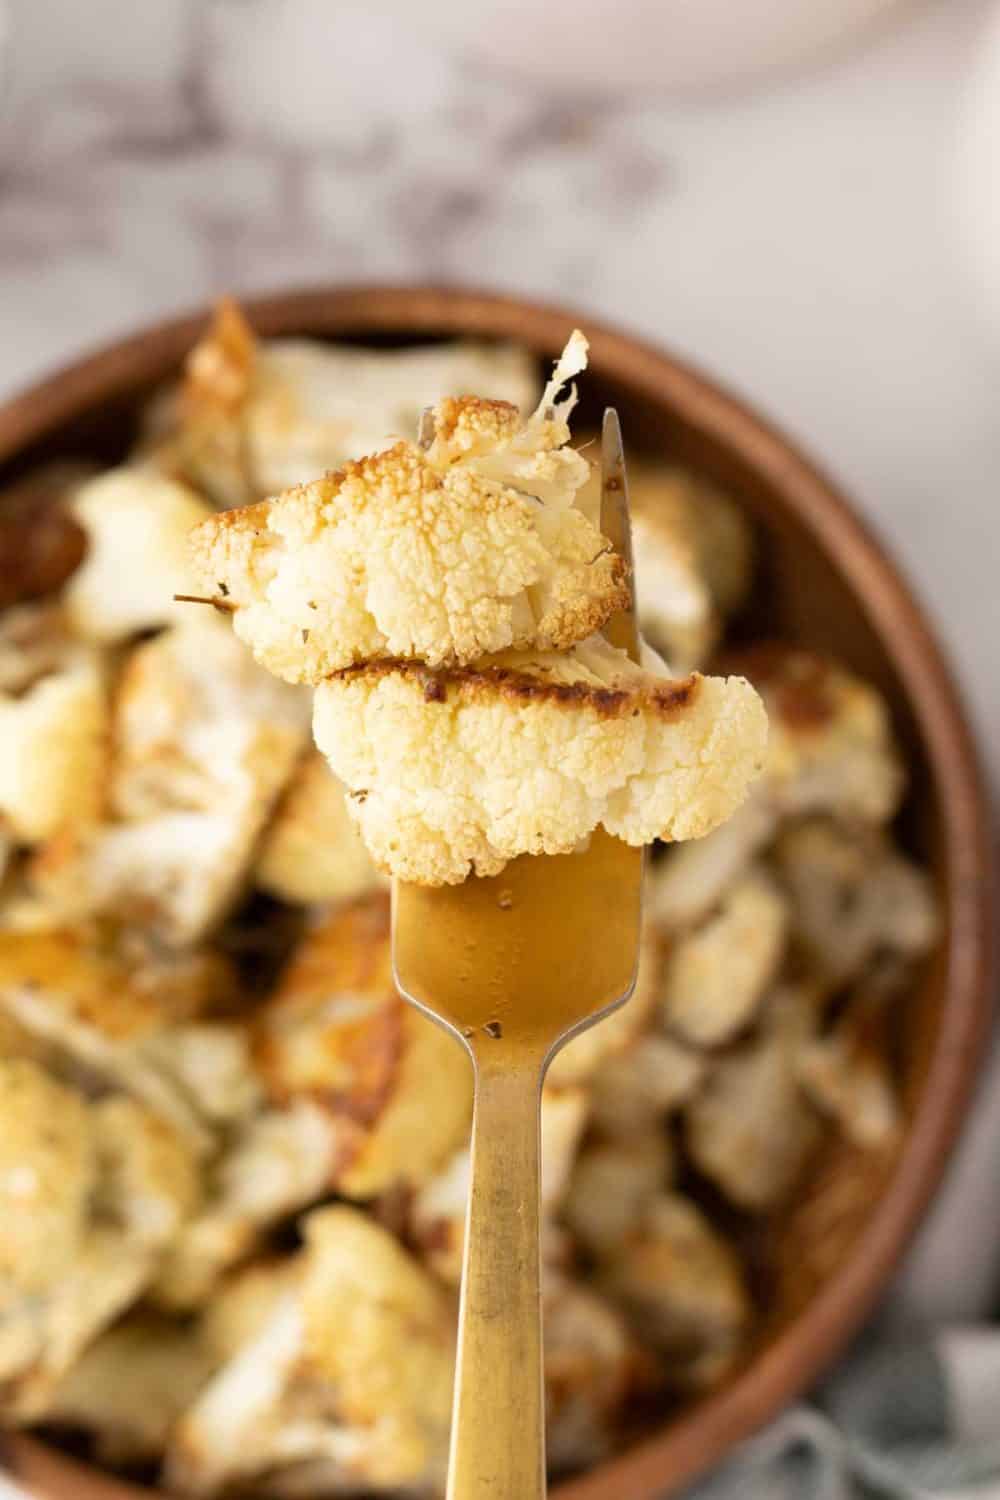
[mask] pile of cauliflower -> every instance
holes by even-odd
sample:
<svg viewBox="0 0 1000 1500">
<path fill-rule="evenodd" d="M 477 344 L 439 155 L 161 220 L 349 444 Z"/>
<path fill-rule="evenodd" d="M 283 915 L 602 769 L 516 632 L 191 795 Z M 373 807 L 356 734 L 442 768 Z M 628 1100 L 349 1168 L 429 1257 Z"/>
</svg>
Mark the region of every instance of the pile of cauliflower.
<svg viewBox="0 0 1000 1500">
<path fill-rule="evenodd" d="M 198 585 L 226 611 L 257 661 L 288 682 L 315 686 L 313 735 L 348 794 L 348 807 L 378 868 L 396 877 L 427 885 L 460 883 L 471 874 L 495 875 L 517 855 L 572 853 L 599 825 L 633 845 L 701 836 L 724 821 L 742 801 L 763 760 L 767 723 L 759 698 L 744 678 L 673 677 L 653 651 L 641 667 L 606 642 L 599 630 L 631 601 L 625 561 L 607 544 L 596 522 L 590 463 L 569 445 L 569 420 L 577 395 L 564 387 L 586 364 L 587 340 L 573 333 L 533 413 L 525 419 L 514 404 L 469 396 L 439 401 L 427 432 L 268 500 L 213 516 L 195 528 L 191 547 Z"/>
<path fill-rule="evenodd" d="M 448 879 L 605 824 L 629 836 L 710 832 L 654 856 L 635 998 L 559 1054 L 545 1082 L 542 1115 L 545 1352 L 550 1462 L 560 1472 L 595 1464 L 635 1430 L 635 1417 L 718 1384 L 748 1352 L 760 1322 L 761 1244 L 829 1150 L 849 1150 L 883 1171 L 904 1129 L 891 1064 L 898 1012 L 937 930 L 928 877 L 895 845 L 891 828 L 906 782 L 884 702 L 843 666 L 779 643 L 732 652 L 727 679 L 698 676 L 752 583 L 750 531 L 730 498 L 658 461 L 631 461 L 642 629 L 683 675 L 672 679 L 620 659 L 595 633 L 621 599 L 622 571 L 596 530 L 593 483 L 564 441 L 565 402 L 539 395 L 527 354 L 462 345 L 384 355 L 301 343 L 257 344 L 231 306 L 193 354 L 184 384 L 155 401 L 133 452 L 111 473 L 61 465 L 0 496 L 0 553 L 23 560 L 0 607 L 0 1421 L 84 1436 L 99 1463 L 160 1474 L 173 1493 L 207 1497 L 235 1489 L 277 1496 L 442 1493 L 447 1447 L 471 1112 L 469 1064 L 453 1041 L 398 997 L 392 982 L 384 868 L 399 864 L 378 830 L 406 810 L 404 845 L 423 878 Z M 370 483 L 360 456 L 396 433 L 432 468 L 442 516 L 485 486 L 522 542 L 481 610 L 441 590 L 437 665 L 365 582 L 375 543 L 327 469 Z M 315 640 L 301 641 L 302 578 L 314 567 L 342 569 L 353 634 L 343 636 L 327 592 Z M 319 688 L 319 734 L 343 781 L 311 742 L 308 686 L 347 639 L 360 649 Z M 461 820 L 436 806 L 434 766 L 471 788 Z M 433 579 L 440 564 L 416 543 L 399 576 Z M 193 577 L 186 538 L 194 524 L 213 571 Z M 417 444 L 419 407 L 438 400 L 434 443 Z M 283 550 L 297 526 L 314 539 L 315 559 Z M 229 618 L 263 661 L 287 667 L 285 682 L 254 662 Z M 453 400 L 469 387 L 511 408 Z M 538 774 L 528 802 L 516 790 L 531 763 Z M 567 797 L 570 810 L 553 826 L 546 804 Z M 173 602 L 201 591 L 222 609 Z M 258 512 L 269 491 L 306 484 Z"/>
</svg>

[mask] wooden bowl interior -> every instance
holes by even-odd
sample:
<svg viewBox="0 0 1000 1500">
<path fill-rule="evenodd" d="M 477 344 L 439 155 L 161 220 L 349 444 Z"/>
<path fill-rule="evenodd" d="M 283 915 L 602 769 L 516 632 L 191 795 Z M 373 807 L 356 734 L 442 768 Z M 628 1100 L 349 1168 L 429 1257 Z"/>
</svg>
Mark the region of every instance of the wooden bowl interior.
<svg viewBox="0 0 1000 1500">
<path fill-rule="evenodd" d="M 711 385 L 663 356 L 607 330 L 596 329 L 580 424 L 595 420 L 606 402 L 618 406 L 628 446 L 661 453 L 712 478 L 743 501 L 759 536 L 759 567 L 753 600 L 735 628 L 740 636 L 778 635 L 838 655 L 887 694 L 910 767 L 910 792 L 902 823 L 904 840 L 934 873 L 947 923 L 941 944 L 911 998 L 900 1031 L 899 1072 L 911 1127 L 899 1157 L 871 1159 L 841 1144 L 826 1147 L 806 1191 L 751 1244 L 766 1307 L 757 1346 L 727 1386 L 696 1403 L 662 1435 L 562 1488 L 566 1500 L 662 1496 L 685 1482 L 799 1390 L 847 1338 L 881 1288 L 934 1185 L 965 1104 L 985 1027 L 988 858 L 984 845 L 985 805 L 962 717 L 932 639 L 902 583 L 826 482 L 780 438 Z M 154 332 L 53 381 L 0 413 L 0 484 L 56 454 L 84 454 L 111 463 L 123 456 L 135 432 L 138 407 L 155 386 L 174 372 L 203 321 L 194 318 Z M 574 321 L 566 314 L 475 295 L 384 291 L 300 295 L 254 305 L 254 320 L 262 333 L 299 333 L 392 345 L 460 334 L 520 339 L 545 359 L 555 356 Z M 7 1439 L 7 1457 L 25 1480 L 51 1496 L 87 1495 L 96 1500 L 124 1500 L 128 1489 L 80 1468 L 30 1437 Z"/>
</svg>

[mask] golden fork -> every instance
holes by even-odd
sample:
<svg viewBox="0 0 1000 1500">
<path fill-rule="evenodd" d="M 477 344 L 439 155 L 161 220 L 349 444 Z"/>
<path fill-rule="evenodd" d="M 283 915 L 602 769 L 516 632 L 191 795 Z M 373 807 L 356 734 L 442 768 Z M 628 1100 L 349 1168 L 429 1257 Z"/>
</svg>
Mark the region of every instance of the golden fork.
<svg viewBox="0 0 1000 1500">
<path fill-rule="evenodd" d="M 396 982 L 404 996 L 459 1037 L 471 1054 L 476 1077 L 472 1154 L 447 1500 L 542 1500 L 546 1492 L 539 1249 L 539 1112 L 542 1081 L 550 1060 L 566 1041 L 628 999 L 634 987 L 638 952 L 643 854 L 598 829 L 585 852 L 562 856 L 523 856 L 492 878 L 471 878 L 457 887 L 425 888 L 395 882 L 393 890 L 393 954 Z M 617 413 L 607 409 L 602 430 L 601 530 L 631 568 L 631 542 L 624 457 Z M 610 620 L 604 634 L 637 661 L 639 645 L 633 605 Z"/>
</svg>

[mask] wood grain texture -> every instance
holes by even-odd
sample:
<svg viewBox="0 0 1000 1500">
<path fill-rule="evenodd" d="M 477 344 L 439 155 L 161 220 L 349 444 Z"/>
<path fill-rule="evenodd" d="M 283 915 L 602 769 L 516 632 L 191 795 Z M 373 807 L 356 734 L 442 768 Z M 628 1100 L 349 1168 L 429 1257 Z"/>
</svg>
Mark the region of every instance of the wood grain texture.
<svg viewBox="0 0 1000 1500">
<path fill-rule="evenodd" d="M 849 1151 L 833 1149 L 821 1164 L 814 1188 L 768 1231 L 795 1252 L 779 1257 L 761 1338 L 745 1364 L 722 1386 L 616 1459 L 555 1490 L 562 1500 L 647 1500 L 675 1493 L 800 1394 L 838 1354 L 882 1292 L 937 1185 L 969 1104 L 990 1021 L 993 917 L 992 814 L 962 705 L 928 620 L 876 538 L 857 518 L 833 484 L 780 433 L 691 367 L 579 313 L 532 305 L 475 291 L 442 288 L 364 287 L 308 291 L 251 302 L 250 318 L 264 335 L 296 333 L 391 342 L 462 334 L 520 340 L 546 359 L 556 355 L 573 326 L 584 326 L 592 345 L 584 415 L 612 402 L 621 414 L 627 444 L 668 450 L 738 493 L 760 530 L 762 573 L 748 622 L 751 631 L 787 633 L 808 646 L 834 649 L 887 693 L 913 771 L 904 821 L 907 840 L 932 868 L 946 919 L 940 946 L 909 1006 L 901 1056 L 908 1126 L 900 1152 L 858 1187 L 857 1160 Z M 127 443 L 137 399 L 174 371 L 208 316 L 202 311 L 119 343 L 36 386 L 0 409 L 0 481 L 57 452 L 82 451 L 112 459 Z M 144 1492 L 87 1468 L 30 1436 L 3 1437 L 0 1456 L 25 1486 L 50 1500 L 136 1500 Z"/>
</svg>

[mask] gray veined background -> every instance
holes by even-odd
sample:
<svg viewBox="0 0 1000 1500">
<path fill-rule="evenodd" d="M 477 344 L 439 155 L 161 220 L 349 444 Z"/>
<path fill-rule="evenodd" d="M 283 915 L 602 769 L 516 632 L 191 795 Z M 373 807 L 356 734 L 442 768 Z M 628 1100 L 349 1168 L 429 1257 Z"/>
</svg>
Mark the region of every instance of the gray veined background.
<svg viewBox="0 0 1000 1500">
<path fill-rule="evenodd" d="M 0 0 L 0 365 L 2 395 L 89 346 L 218 293 L 339 279 L 461 279 L 571 303 L 675 347 L 753 398 L 838 476 L 888 540 L 932 607 L 977 713 L 994 775 L 1000 770 L 998 519 L 1000 343 L 991 340 L 961 248 L 955 199 L 964 103 L 994 5 L 987 0 L 943 0 L 904 10 L 891 26 L 810 73 L 737 96 L 680 104 L 650 98 L 592 100 L 547 92 L 489 66 L 464 66 L 424 28 L 385 15 L 373 0 Z M 983 1097 L 985 1117 L 904 1281 L 912 1305 L 959 1317 L 976 1309 L 996 1270 L 995 1236 L 969 1218 L 968 1204 L 989 1206 L 998 1168 L 990 1140 L 1000 1136 L 1000 1089 Z M 958 1200 L 966 1259 L 961 1279 L 949 1273 Z"/>
</svg>

